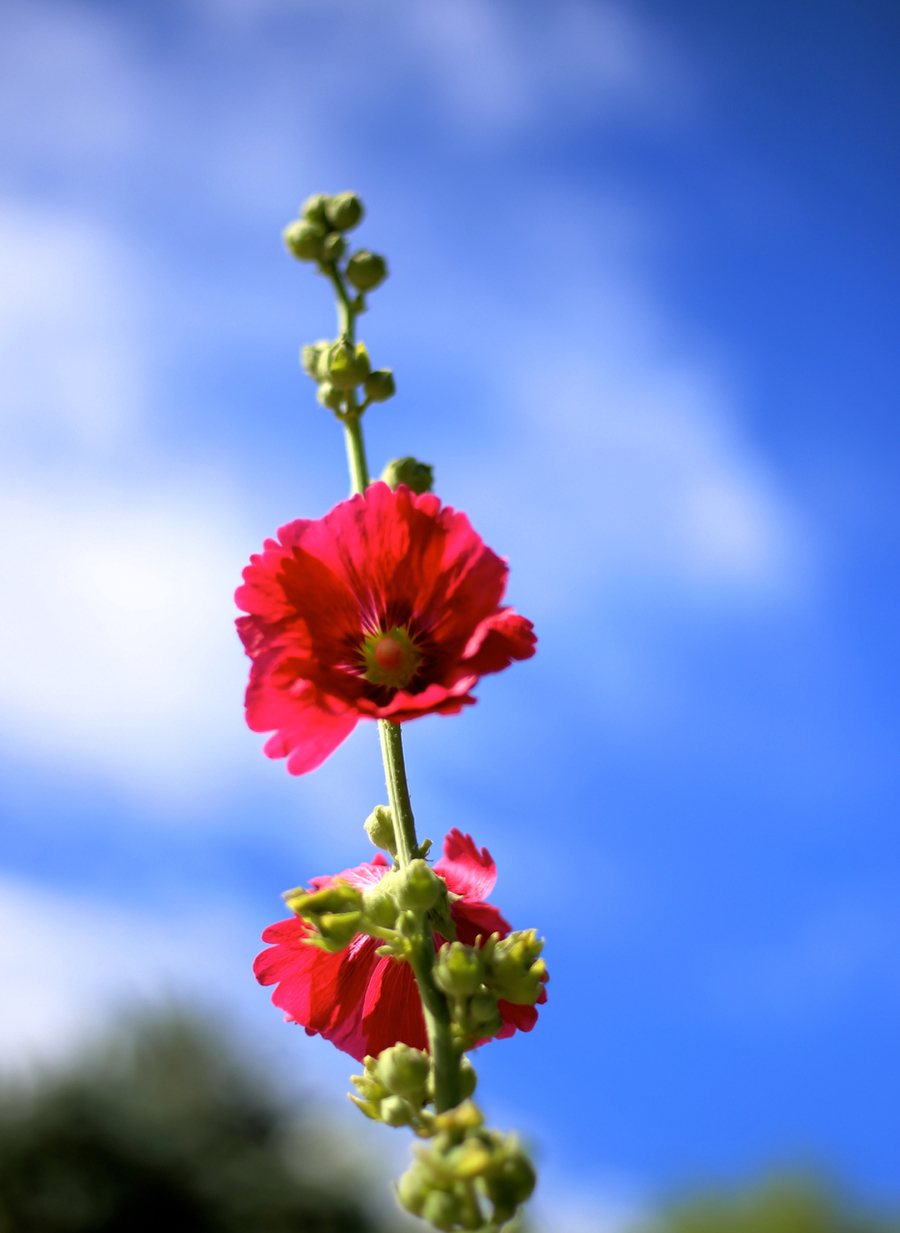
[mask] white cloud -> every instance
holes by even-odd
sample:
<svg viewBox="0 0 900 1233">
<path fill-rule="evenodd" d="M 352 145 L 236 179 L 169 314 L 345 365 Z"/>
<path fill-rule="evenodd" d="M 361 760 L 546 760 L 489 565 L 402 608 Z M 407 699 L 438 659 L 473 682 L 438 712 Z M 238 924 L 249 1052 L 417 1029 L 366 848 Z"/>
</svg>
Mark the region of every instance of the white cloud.
<svg viewBox="0 0 900 1233">
<path fill-rule="evenodd" d="M 134 340 L 133 295 L 125 295 L 127 257 L 106 232 L 89 221 L 25 204 L 0 210 L 0 264 L 5 272 L 0 294 L 0 358 L 5 376 L 0 393 L 0 427 L 13 440 L 68 449 L 105 449 L 126 436 L 140 418 L 142 386 L 139 353 Z"/>
<path fill-rule="evenodd" d="M 644 22 L 635 8 L 615 3 L 589 3 L 585 0 L 563 0 L 543 10 L 534 10 L 531 21 L 523 22 L 517 5 L 473 0 L 416 0 L 395 5 L 398 32 L 409 40 L 415 54 L 428 58 L 429 78 L 455 118 L 471 130 L 502 132 L 539 124 L 553 107 L 591 114 L 594 119 L 610 115 L 637 114 L 643 121 L 668 122 L 689 103 L 686 77 L 677 57 L 652 26 Z"/>
<path fill-rule="evenodd" d="M 83 492 L 63 483 L 56 492 L 7 491 L 0 500 L 5 539 L 5 568 L 0 584 L 0 641 L 17 652 L 3 657 L 0 678 L 3 700 L 0 729 L 7 746 L 40 752 L 42 760 L 99 769 L 114 780 L 134 780 L 158 790 L 208 776 L 251 750 L 242 729 L 243 658 L 232 626 L 232 593 L 244 561 L 229 511 L 207 491 L 110 489 Z"/>
<path fill-rule="evenodd" d="M 62 1054 L 89 1038 L 117 1012 L 138 1002 L 151 1003 L 178 996 L 239 1006 L 258 992 L 248 966 L 256 940 L 239 920 L 218 910 L 188 913 L 176 910 L 161 918 L 147 912 L 80 900 L 63 889 L 50 891 L 5 877 L 0 878 L 0 968 L 6 993 L 0 1024 L 0 1062 L 4 1067 Z"/>
</svg>

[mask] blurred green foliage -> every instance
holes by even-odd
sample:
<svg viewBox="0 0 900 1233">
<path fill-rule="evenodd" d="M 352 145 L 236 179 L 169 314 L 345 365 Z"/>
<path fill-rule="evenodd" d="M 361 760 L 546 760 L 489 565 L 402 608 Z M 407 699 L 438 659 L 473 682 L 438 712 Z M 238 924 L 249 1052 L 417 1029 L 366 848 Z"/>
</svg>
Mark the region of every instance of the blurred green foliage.
<svg viewBox="0 0 900 1233">
<path fill-rule="evenodd" d="M 319 1164 L 329 1129 L 286 1109 L 229 1046 L 184 1015 L 168 1015 L 124 1029 L 90 1055 L 27 1083 L 7 1084 L 0 1094 L 0 1233 L 236 1233 L 373 1233 L 377 1226 L 362 1202 L 363 1182 L 347 1174 L 328 1185 Z"/>
<path fill-rule="evenodd" d="M 900 1221 L 862 1212 L 826 1188 L 811 1180 L 787 1178 L 766 1183 L 733 1195 L 711 1194 L 690 1199 L 672 1207 L 642 1227 L 639 1233 L 900 1233 Z"/>
</svg>

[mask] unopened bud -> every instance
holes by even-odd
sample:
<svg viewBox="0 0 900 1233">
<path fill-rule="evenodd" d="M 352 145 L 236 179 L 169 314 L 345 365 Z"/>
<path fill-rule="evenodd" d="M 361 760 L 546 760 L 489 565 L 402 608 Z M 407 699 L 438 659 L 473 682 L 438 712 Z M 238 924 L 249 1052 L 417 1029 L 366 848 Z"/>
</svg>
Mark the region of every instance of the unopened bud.
<svg viewBox="0 0 900 1233">
<path fill-rule="evenodd" d="M 518 1206 L 530 1197 L 536 1184 L 536 1177 L 533 1165 L 523 1150 L 517 1144 L 514 1137 L 510 1136 L 494 1165 L 485 1175 L 483 1183 L 489 1197 L 494 1205 L 494 1217 L 499 1223 L 510 1218 Z"/>
<path fill-rule="evenodd" d="M 383 471 L 381 477 L 382 481 L 388 484 L 394 491 L 401 484 L 405 485 L 418 495 L 432 490 L 434 481 L 433 468 L 430 464 L 423 463 L 411 456 L 406 456 L 389 461 Z"/>
<path fill-rule="evenodd" d="M 455 1107 L 440 1114 L 435 1119 L 435 1123 L 439 1130 L 458 1135 L 460 1139 L 466 1131 L 479 1129 L 484 1124 L 484 1117 L 473 1101 L 466 1099 Z"/>
<path fill-rule="evenodd" d="M 344 405 L 345 396 L 343 392 L 335 388 L 331 382 L 327 381 L 320 382 L 317 392 L 317 398 L 321 405 L 333 411 L 340 411 Z"/>
<path fill-rule="evenodd" d="M 397 1095 L 391 1095 L 382 1100 L 379 1105 L 379 1114 L 382 1121 L 391 1126 L 397 1127 L 408 1124 L 416 1112 L 408 1101 Z"/>
<path fill-rule="evenodd" d="M 481 991 L 474 994 L 468 1002 L 468 1027 L 470 1031 L 477 1032 L 480 1036 L 491 1037 L 502 1027 L 502 1021 L 498 1011 L 496 994 L 489 991 Z"/>
<path fill-rule="evenodd" d="M 460 1180 L 471 1180 L 485 1174 L 492 1164 L 493 1158 L 488 1146 L 477 1137 L 473 1137 L 466 1140 L 457 1148 L 453 1152 L 448 1162 L 454 1177 Z"/>
<path fill-rule="evenodd" d="M 364 823 L 365 829 L 373 845 L 387 852 L 392 856 L 396 857 L 397 853 L 391 812 L 389 806 L 377 805 Z"/>
<path fill-rule="evenodd" d="M 301 208 L 301 214 L 308 220 L 323 226 L 327 225 L 326 211 L 330 199 L 327 195 L 315 194 L 306 199 Z"/>
<path fill-rule="evenodd" d="M 310 920 L 319 915 L 327 913 L 331 914 L 352 911 L 359 911 L 362 905 L 362 897 L 358 889 L 341 880 L 335 880 L 327 886 L 315 891 L 293 898 L 299 894 L 295 891 L 286 893 L 293 897 L 289 902 L 300 917 Z"/>
<path fill-rule="evenodd" d="M 514 1004 L 533 1005 L 539 996 L 546 976 L 546 965 L 543 960 L 538 958 L 543 947 L 543 940 L 538 938 L 536 931 L 532 930 L 513 932 L 504 939 L 497 941 L 487 961 L 487 980 L 500 997 Z"/>
<path fill-rule="evenodd" d="M 420 1213 L 422 1219 L 431 1224 L 438 1229 L 446 1231 L 452 1230 L 462 1216 L 460 1201 L 450 1192 L 442 1190 L 432 1190 L 426 1197 Z"/>
<path fill-rule="evenodd" d="M 318 260 L 326 233 L 323 226 L 306 220 L 295 220 L 286 227 L 282 233 L 285 244 L 291 254 L 299 260 L 306 261 Z"/>
<path fill-rule="evenodd" d="M 437 899 L 440 889 L 440 879 L 424 860 L 418 859 L 412 861 L 401 870 L 398 875 L 397 901 L 402 909 L 415 912 L 424 912 L 431 908 Z"/>
<path fill-rule="evenodd" d="M 346 242 L 340 234 L 336 232 L 330 232 L 322 243 L 320 260 L 324 263 L 332 263 L 340 260 L 346 249 Z"/>
<path fill-rule="evenodd" d="M 363 894 L 363 911 L 366 922 L 370 925 L 388 929 L 393 928 L 397 920 L 398 908 L 394 892 L 393 874 L 387 874 L 381 881 Z"/>
<path fill-rule="evenodd" d="M 456 997 L 468 997 L 475 993 L 481 984 L 483 977 L 483 966 L 480 952 L 475 948 L 457 941 L 442 945 L 435 961 L 433 973 L 435 982 L 444 993 Z"/>
<path fill-rule="evenodd" d="M 332 345 L 328 353 L 327 368 L 329 380 L 337 389 L 353 389 L 362 383 L 370 373 L 370 365 L 368 356 L 364 343 L 358 343 L 355 347 L 348 339 L 344 338 Z"/>
<path fill-rule="evenodd" d="M 325 913 L 316 918 L 315 923 L 322 941 L 324 949 L 336 953 L 348 945 L 359 931 L 362 920 L 362 915 L 358 910 L 342 913 Z"/>
<path fill-rule="evenodd" d="M 387 1090 L 395 1095 L 404 1097 L 412 1103 L 421 1105 L 430 1071 L 430 1060 L 426 1053 L 402 1043 L 399 1043 L 382 1051 L 378 1058 L 374 1073 L 376 1078 Z"/>
<path fill-rule="evenodd" d="M 430 1179 L 421 1167 L 414 1163 L 399 1179 L 396 1190 L 398 1200 L 403 1207 L 413 1215 L 420 1215 L 425 1202 L 432 1189 L 432 1184 Z"/>
<path fill-rule="evenodd" d="M 345 192 L 332 197 L 327 203 L 325 210 L 328 221 L 336 231 L 347 231 L 355 227 L 362 220 L 364 213 L 363 203 L 355 193 Z"/>
<path fill-rule="evenodd" d="M 366 250 L 360 250 L 352 254 L 347 264 L 346 273 L 349 282 L 359 291 L 364 292 L 372 290 L 379 286 L 388 276 L 388 267 L 384 257 Z"/>
<path fill-rule="evenodd" d="M 330 340 L 320 340 L 314 343 L 303 345 L 301 352 L 301 364 L 307 374 L 314 379 L 321 380 L 327 376 L 327 370 L 319 371 L 323 356 L 327 357 L 327 352 L 331 345 Z"/>
<path fill-rule="evenodd" d="M 460 1083 L 461 1099 L 466 1100 L 472 1096 L 477 1086 L 477 1074 L 474 1067 L 468 1057 L 462 1056 L 460 1063 Z"/>
<path fill-rule="evenodd" d="M 389 368 L 371 372 L 364 382 L 364 390 L 366 398 L 370 401 L 377 403 L 386 401 L 395 395 L 396 389 L 393 373 Z"/>
</svg>

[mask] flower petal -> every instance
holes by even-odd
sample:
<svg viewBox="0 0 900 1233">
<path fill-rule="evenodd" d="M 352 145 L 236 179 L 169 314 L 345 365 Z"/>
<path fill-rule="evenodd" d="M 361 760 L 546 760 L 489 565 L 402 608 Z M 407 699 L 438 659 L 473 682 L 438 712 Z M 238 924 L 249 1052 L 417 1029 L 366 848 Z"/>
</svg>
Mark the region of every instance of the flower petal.
<svg viewBox="0 0 900 1233">
<path fill-rule="evenodd" d="M 509 607 L 482 620 L 463 652 L 463 663 L 466 670 L 481 675 L 500 671 L 508 667 L 513 660 L 523 660 L 534 656 L 537 639 L 533 632 L 533 623 L 520 615 Z"/>
<path fill-rule="evenodd" d="M 454 827 L 445 837 L 442 857 L 434 866 L 435 871 L 446 879 L 448 888 L 453 894 L 460 895 L 466 900 L 483 900 L 489 895 L 496 882 L 496 867 L 486 848 L 478 849 L 470 835 L 461 832 Z"/>
</svg>

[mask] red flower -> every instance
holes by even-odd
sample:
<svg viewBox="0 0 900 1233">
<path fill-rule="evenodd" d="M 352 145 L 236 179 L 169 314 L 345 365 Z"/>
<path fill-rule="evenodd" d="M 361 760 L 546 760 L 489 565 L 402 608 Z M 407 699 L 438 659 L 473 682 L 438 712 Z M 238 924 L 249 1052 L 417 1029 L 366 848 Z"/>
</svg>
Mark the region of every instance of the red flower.
<svg viewBox="0 0 900 1233">
<path fill-rule="evenodd" d="M 288 756 L 287 769 L 295 775 L 315 769 L 347 737 L 361 718 L 381 718 L 399 722 L 431 712 L 453 713 L 476 700 L 469 694 L 481 675 L 496 672 L 535 653 L 531 622 L 500 605 L 508 572 L 505 562 L 485 546 L 464 515 L 442 505 L 434 494 L 416 495 L 402 485 L 395 492 L 382 482 L 338 505 L 320 521 L 298 520 L 279 529 L 278 541 L 266 540 L 262 554 L 253 556 L 234 598 L 247 615 L 236 622 L 252 666 L 246 697 L 246 719 L 252 731 L 274 732 L 263 749 L 272 758 Z"/>
<path fill-rule="evenodd" d="M 374 953 L 381 942 L 359 933 L 345 950 L 332 955 L 303 941 L 309 928 L 298 916 L 269 926 L 261 937 L 274 945 L 259 954 L 253 968 L 260 984 L 277 986 L 272 996 L 273 1003 L 285 1011 L 287 1020 L 303 1025 L 309 1035 L 319 1034 L 359 1061 L 399 1042 L 425 1050 L 428 1044 L 419 996 L 410 964 Z M 498 933 L 504 938 L 512 929 L 494 905 L 484 901 L 496 882 L 496 868 L 486 848 L 479 851 L 470 836 L 454 829 L 445 837 L 443 858 L 433 867 L 445 880 L 450 893 L 461 897 L 451 901 L 451 912 L 460 941 L 472 946 L 478 936 Z M 517 1028 L 529 1032 L 538 1018 L 536 1007 L 498 1002 L 503 1026 L 496 1038 L 511 1037 Z M 373 860 L 335 876 L 364 890 L 378 883 L 391 866 L 380 852 Z M 316 890 L 336 879 L 328 876 L 311 879 Z M 547 1001 L 543 990 L 538 1003 Z"/>
</svg>

